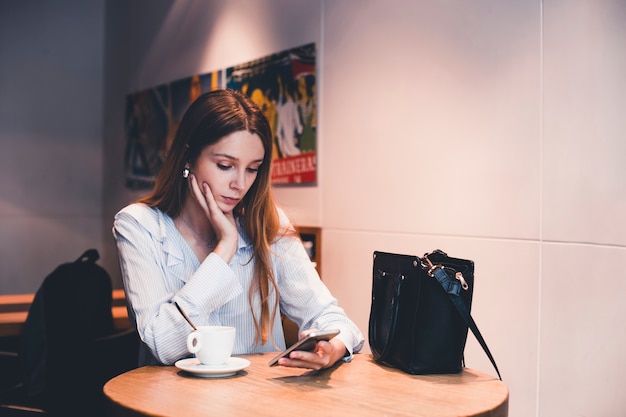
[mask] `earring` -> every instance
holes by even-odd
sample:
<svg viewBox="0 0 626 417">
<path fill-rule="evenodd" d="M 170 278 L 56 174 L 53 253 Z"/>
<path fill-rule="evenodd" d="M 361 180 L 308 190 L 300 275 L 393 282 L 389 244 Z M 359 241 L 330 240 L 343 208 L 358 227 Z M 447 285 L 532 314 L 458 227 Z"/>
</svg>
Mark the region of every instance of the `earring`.
<svg viewBox="0 0 626 417">
<path fill-rule="evenodd" d="M 187 179 L 189 177 L 190 171 L 190 166 L 188 165 L 186 165 L 182 171 L 182 174 L 183 178 Z"/>
</svg>

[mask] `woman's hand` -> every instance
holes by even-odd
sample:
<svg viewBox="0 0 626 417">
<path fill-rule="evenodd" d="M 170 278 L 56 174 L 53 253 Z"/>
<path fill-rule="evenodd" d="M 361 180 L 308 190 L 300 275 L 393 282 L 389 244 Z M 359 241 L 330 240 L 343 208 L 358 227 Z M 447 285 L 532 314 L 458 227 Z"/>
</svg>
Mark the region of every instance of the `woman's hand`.
<svg viewBox="0 0 626 417">
<path fill-rule="evenodd" d="M 287 357 L 279 359 L 278 364 L 282 366 L 302 368 L 317 370 L 330 367 L 347 355 L 347 350 L 343 342 L 338 338 L 334 338 L 329 341 L 319 341 L 313 351 L 309 352 L 296 350 L 290 353 L 288 359 Z M 314 328 L 300 335 L 302 339 L 308 332 L 314 331 Z"/>
<path fill-rule="evenodd" d="M 190 181 L 193 194 L 205 213 L 208 219 L 211 224 L 217 240 L 217 243 L 213 251 L 215 253 L 222 257 L 225 262 L 229 263 L 233 256 L 237 248 L 238 240 L 238 233 L 234 217 L 233 212 L 224 213 L 218 206 L 208 184 L 204 181 L 200 186 L 193 172 L 190 176 Z"/>
</svg>

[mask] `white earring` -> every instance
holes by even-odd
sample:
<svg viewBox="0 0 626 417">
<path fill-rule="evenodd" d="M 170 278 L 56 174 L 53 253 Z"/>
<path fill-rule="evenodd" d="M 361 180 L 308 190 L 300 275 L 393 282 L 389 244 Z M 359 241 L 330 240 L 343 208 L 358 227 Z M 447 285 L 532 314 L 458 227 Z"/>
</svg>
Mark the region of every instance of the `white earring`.
<svg viewBox="0 0 626 417">
<path fill-rule="evenodd" d="M 183 178 L 187 179 L 188 178 L 190 173 L 190 169 L 189 165 L 186 165 L 182 171 L 182 174 Z"/>
</svg>

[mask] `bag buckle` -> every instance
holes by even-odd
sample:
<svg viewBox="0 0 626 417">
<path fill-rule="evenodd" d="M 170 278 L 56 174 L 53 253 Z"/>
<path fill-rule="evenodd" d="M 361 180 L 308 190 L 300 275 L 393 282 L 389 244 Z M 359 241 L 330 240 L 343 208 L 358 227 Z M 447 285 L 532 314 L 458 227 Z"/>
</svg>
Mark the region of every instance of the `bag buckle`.
<svg viewBox="0 0 626 417">
<path fill-rule="evenodd" d="M 435 273 L 437 269 L 445 270 L 444 266 L 440 264 L 433 264 L 428 257 L 430 255 L 428 254 L 424 254 L 423 258 L 420 258 L 420 264 L 422 268 L 426 271 L 427 275 L 431 277 L 435 277 Z M 463 290 L 469 290 L 469 285 L 465 280 L 461 272 L 455 272 L 455 278 L 460 284 Z M 436 252 L 444 253 L 438 250 Z"/>
<path fill-rule="evenodd" d="M 435 265 L 432 263 L 428 257 L 429 253 L 425 254 L 424 254 L 423 258 L 420 258 L 420 264 L 422 268 L 426 271 L 427 271 L 427 275 L 431 277 L 434 277 L 435 270 L 439 268 L 444 269 L 443 265 L 439 264 Z"/>
<path fill-rule="evenodd" d="M 464 278 L 461 272 L 456 272 L 455 277 L 461 284 L 461 288 L 462 286 L 463 290 L 467 290 L 469 289 L 469 285 L 468 284 Z"/>
</svg>

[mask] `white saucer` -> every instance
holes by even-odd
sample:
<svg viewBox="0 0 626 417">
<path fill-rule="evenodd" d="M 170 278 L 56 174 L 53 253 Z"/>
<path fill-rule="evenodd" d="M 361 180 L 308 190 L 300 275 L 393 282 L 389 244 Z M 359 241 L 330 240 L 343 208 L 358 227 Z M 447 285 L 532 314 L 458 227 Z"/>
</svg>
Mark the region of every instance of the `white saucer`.
<svg viewBox="0 0 626 417">
<path fill-rule="evenodd" d="M 230 357 L 224 365 L 202 365 L 197 358 L 192 358 L 182 359 L 176 362 L 175 366 L 180 369 L 200 377 L 213 378 L 225 377 L 233 375 L 250 365 L 250 361 L 246 359 L 237 357 Z"/>
</svg>

